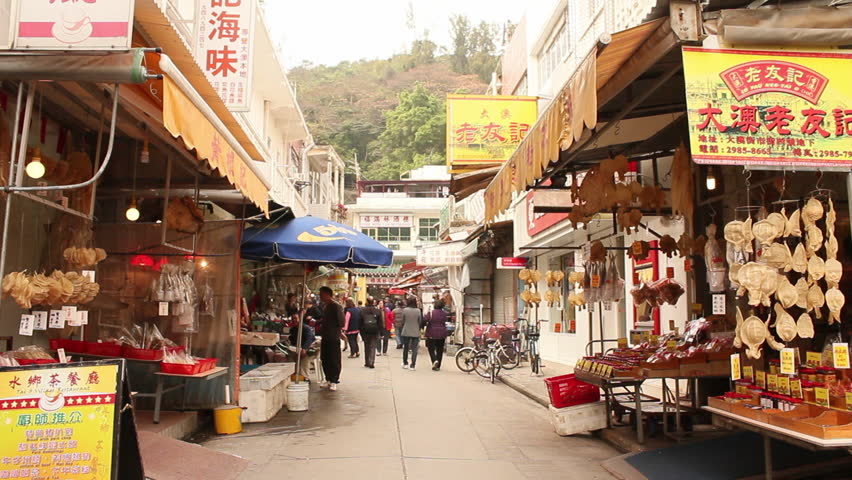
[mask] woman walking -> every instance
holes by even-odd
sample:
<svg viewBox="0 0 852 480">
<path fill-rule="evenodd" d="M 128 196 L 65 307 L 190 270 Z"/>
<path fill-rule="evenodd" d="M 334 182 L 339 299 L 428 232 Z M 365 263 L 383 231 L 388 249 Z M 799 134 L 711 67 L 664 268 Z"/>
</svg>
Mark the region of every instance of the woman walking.
<svg viewBox="0 0 852 480">
<path fill-rule="evenodd" d="M 447 336 L 447 330 L 446 326 L 447 316 L 446 312 L 443 310 L 444 304 L 441 300 L 437 300 L 434 304 L 434 309 L 426 315 L 426 330 L 425 332 L 427 349 L 429 353 L 432 364 L 432 370 L 436 371 L 440 370 L 445 346 L 445 340 Z"/>
<path fill-rule="evenodd" d="M 422 312 L 417 306 L 417 298 L 412 296 L 407 300 L 407 307 L 402 310 L 402 327 L 403 355 L 403 369 L 415 370 L 416 361 L 418 353 L 422 318 Z M 409 354 L 410 356 L 410 365 L 409 362 Z"/>
<path fill-rule="evenodd" d="M 350 349 L 350 354 L 348 358 L 355 358 L 360 357 L 359 344 L 358 339 L 360 331 L 361 317 L 361 311 L 352 299 L 348 298 L 346 302 L 344 332 L 349 343 Z"/>
<path fill-rule="evenodd" d="M 379 337 L 384 326 L 384 314 L 380 309 L 375 306 L 373 297 L 367 297 L 367 306 L 361 308 L 361 334 L 364 344 L 365 362 L 364 366 L 368 368 L 375 368 L 375 359 L 377 352 L 377 348 L 379 341 Z"/>
</svg>

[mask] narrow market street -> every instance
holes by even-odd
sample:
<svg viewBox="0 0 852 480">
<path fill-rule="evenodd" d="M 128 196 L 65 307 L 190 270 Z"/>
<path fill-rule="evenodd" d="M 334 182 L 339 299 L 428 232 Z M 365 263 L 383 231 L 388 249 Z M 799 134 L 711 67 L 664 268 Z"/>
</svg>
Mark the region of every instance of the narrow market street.
<svg viewBox="0 0 852 480">
<path fill-rule="evenodd" d="M 252 463 L 240 478 L 256 480 L 301 479 L 442 479 L 611 479 L 599 463 L 619 453 L 593 436 L 558 437 L 550 426 L 545 409 L 503 384 L 492 384 L 474 374 L 468 375 L 457 370 L 451 357 L 445 357 L 442 372 L 431 371 L 425 349 L 421 347 L 418 369 L 413 372 L 401 369 L 400 350 L 392 350 L 390 357 L 377 357 L 376 370 L 362 368 L 363 359 L 344 359 L 342 382 L 338 392 L 312 389 L 310 411 L 303 414 L 283 411 L 268 424 L 246 425 L 242 434 L 217 438 L 206 443 L 206 447 L 246 458 Z"/>
</svg>

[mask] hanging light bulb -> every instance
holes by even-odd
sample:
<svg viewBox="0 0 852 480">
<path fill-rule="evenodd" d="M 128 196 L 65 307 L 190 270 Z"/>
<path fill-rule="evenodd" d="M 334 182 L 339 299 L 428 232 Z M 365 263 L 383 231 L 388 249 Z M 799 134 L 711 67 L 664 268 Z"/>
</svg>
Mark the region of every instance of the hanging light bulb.
<svg viewBox="0 0 852 480">
<path fill-rule="evenodd" d="M 209 266 L 209 262 L 205 259 L 202 259 L 199 264 L 202 269 L 204 269 L 208 267 Z"/>
<path fill-rule="evenodd" d="M 708 170 L 708 172 L 706 176 L 706 189 L 709 191 L 714 191 L 717 187 L 717 180 L 715 176 L 712 171 L 713 170 Z"/>
<path fill-rule="evenodd" d="M 36 147 L 33 152 L 33 155 L 30 161 L 27 165 L 25 169 L 26 172 L 29 177 L 35 179 L 40 179 L 45 175 L 46 171 L 45 167 L 42 161 L 40 148 Z"/>
<path fill-rule="evenodd" d="M 127 219 L 132 222 L 139 220 L 141 214 L 137 207 L 137 203 L 135 198 L 133 198 L 125 214 Z"/>
</svg>

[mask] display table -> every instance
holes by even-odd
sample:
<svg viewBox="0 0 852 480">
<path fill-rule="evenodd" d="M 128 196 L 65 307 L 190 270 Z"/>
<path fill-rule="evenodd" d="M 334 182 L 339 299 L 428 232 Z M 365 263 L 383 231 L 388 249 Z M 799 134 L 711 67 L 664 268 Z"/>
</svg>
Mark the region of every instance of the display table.
<svg viewBox="0 0 852 480">
<path fill-rule="evenodd" d="M 721 409 L 706 406 L 702 408 L 714 415 L 714 423 L 718 422 L 724 425 L 745 429 L 762 435 L 764 440 L 764 450 L 765 478 L 769 480 L 773 479 L 772 461 L 771 438 L 811 450 L 828 449 L 852 449 L 852 439 L 823 439 L 741 416 Z"/>
<path fill-rule="evenodd" d="M 184 389 L 182 408 L 185 407 L 187 390 L 186 386 L 190 380 L 201 380 L 208 381 L 214 378 L 226 375 L 229 369 L 228 367 L 216 367 L 208 371 L 193 375 L 186 375 L 158 372 L 154 372 L 157 378 L 156 389 L 154 393 L 136 393 L 134 397 L 143 397 L 154 398 L 155 402 L 153 420 L 155 424 L 159 423 L 162 398 L 165 393 L 180 389 Z M 175 378 L 183 381 L 176 385 L 166 388 L 164 386 L 166 378 Z"/>
<path fill-rule="evenodd" d="M 613 389 L 623 388 L 629 391 L 632 389 L 632 407 L 635 411 L 635 424 L 638 444 L 644 443 L 644 436 L 643 411 L 642 404 L 644 400 L 641 391 L 641 386 L 645 379 L 633 378 L 606 378 L 596 375 L 591 374 L 582 370 L 575 369 L 575 379 L 600 387 L 604 391 L 606 408 L 607 408 L 607 426 L 611 427 L 611 417 L 609 413 L 612 409 L 613 403 L 617 401 L 617 397 L 626 395 L 623 393 L 616 393 Z M 652 399 L 656 403 L 659 399 Z"/>
</svg>

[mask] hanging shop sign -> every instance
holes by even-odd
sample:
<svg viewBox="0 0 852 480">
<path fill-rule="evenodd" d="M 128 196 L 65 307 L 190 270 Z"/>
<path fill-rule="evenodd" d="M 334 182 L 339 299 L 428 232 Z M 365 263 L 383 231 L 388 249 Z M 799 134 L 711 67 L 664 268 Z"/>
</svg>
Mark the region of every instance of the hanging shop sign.
<svg viewBox="0 0 852 480">
<path fill-rule="evenodd" d="M 462 252 L 463 247 L 467 244 L 463 241 L 455 242 L 444 243 L 422 247 L 417 250 L 416 264 L 419 266 L 462 266 L 464 263 Z"/>
<path fill-rule="evenodd" d="M 848 81 L 847 62 L 852 61 L 852 54 L 829 51 L 794 52 L 788 51 L 709 49 L 684 47 L 683 54 L 692 155 L 696 163 L 780 167 L 836 167 L 849 168 L 852 164 L 852 85 Z"/>
<path fill-rule="evenodd" d="M 117 455 L 118 410 L 116 406 L 120 401 L 121 364 L 117 362 L 111 364 L 93 363 L 61 364 L 11 368 L 0 370 L 0 415 L 3 419 L 4 441 L 0 446 L 0 457 L 6 459 L 0 467 L 0 478 L 83 478 L 97 480 L 109 480 L 118 478 Z"/>
<path fill-rule="evenodd" d="M 372 214 L 368 215 L 360 215 L 360 228 L 410 227 L 412 226 L 413 216 L 409 215 L 391 214 Z"/>
<path fill-rule="evenodd" d="M 326 285 L 336 291 L 343 291 L 348 289 L 349 285 L 349 280 L 348 276 L 346 272 L 342 270 L 336 270 L 329 275 L 327 280 Z"/>
<path fill-rule="evenodd" d="M 394 277 L 367 277 L 365 282 L 369 285 L 386 286 L 391 286 L 397 283 Z"/>
<path fill-rule="evenodd" d="M 537 97 L 468 95 L 447 95 L 447 160 L 451 173 L 487 166 L 499 165 L 508 160 L 529 132 L 537 117 Z"/>
<path fill-rule="evenodd" d="M 13 27 L 15 49 L 22 50 L 34 49 L 41 50 L 128 50 L 131 46 L 134 4 L 134 0 L 112 0 L 108 1 L 86 0 L 79 1 L 59 0 L 27 0 L 13 3 L 17 3 L 17 22 Z M 0 19 L 9 18 L 2 15 L 7 8 L 11 11 L 11 7 L 0 6 Z M 4 27 L 0 26 L 0 46 L 4 43 L 3 33 Z M 8 4 L 0 0 L 0 4 Z"/>
<path fill-rule="evenodd" d="M 529 191 L 526 198 L 527 212 L 527 231 L 530 238 L 534 237 L 565 220 L 569 219 L 569 214 L 565 213 L 535 213 L 536 206 L 548 206 L 552 203 L 564 206 L 570 206 L 574 204 L 569 198 L 571 193 L 567 191 L 563 193 L 558 191 L 550 192 L 543 191 L 538 193 L 534 191 Z M 551 198 L 553 197 L 565 197 L 563 198 Z M 535 198 L 538 194 L 538 200 Z"/>
<path fill-rule="evenodd" d="M 496 269 L 522 269 L 527 268 L 528 259 L 523 257 L 498 257 L 496 260 Z"/>
<path fill-rule="evenodd" d="M 256 7 L 256 0 L 199 0 L 197 4 L 195 39 L 195 58 L 230 111 L 245 112 L 250 110 Z"/>
</svg>

